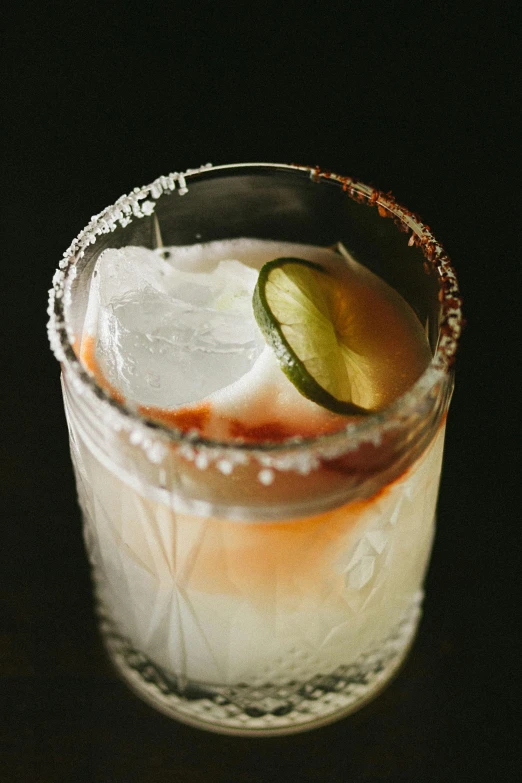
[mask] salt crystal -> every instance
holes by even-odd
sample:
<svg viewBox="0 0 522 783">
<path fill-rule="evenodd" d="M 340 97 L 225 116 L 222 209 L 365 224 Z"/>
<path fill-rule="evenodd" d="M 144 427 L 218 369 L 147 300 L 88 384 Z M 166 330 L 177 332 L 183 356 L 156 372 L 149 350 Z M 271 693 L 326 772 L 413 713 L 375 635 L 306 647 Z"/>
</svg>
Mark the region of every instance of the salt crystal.
<svg viewBox="0 0 522 783">
<path fill-rule="evenodd" d="M 195 464 L 198 469 L 203 470 L 207 468 L 209 464 L 209 460 L 207 455 L 203 452 L 199 452 L 196 456 L 195 460 Z"/>
<path fill-rule="evenodd" d="M 220 472 L 225 475 L 230 475 L 233 471 L 233 463 L 228 460 L 219 460 L 217 463 L 217 467 Z"/>
<path fill-rule="evenodd" d="M 263 485 L 268 486 L 272 484 L 275 478 L 274 471 L 270 469 L 264 469 L 259 472 L 258 477 L 259 480 Z"/>
</svg>

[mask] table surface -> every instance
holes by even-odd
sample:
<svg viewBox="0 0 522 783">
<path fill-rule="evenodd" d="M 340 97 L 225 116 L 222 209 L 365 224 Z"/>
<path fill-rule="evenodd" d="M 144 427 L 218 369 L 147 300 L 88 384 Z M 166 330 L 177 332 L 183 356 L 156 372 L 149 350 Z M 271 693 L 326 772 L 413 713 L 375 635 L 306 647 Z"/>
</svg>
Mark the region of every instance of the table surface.
<svg viewBox="0 0 522 783">
<path fill-rule="evenodd" d="M 505 44 L 501 56 L 487 46 L 478 14 L 459 25 L 458 2 L 447 20 L 430 17 L 426 23 L 445 52 L 436 69 L 417 34 L 417 21 L 392 2 L 394 14 L 358 18 L 364 33 L 350 46 L 350 75 L 341 70 L 342 38 L 351 21 L 330 30 L 334 47 L 312 37 L 314 58 L 285 57 L 285 36 L 274 28 L 264 58 L 223 54 L 210 34 L 198 36 L 200 60 L 185 61 L 190 45 L 176 37 L 176 47 L 158 22 L 153 28 L 164 49 L 149 48 L 145 59 L 132 56 L 143 32 L 139 17 L 103 11 L 94 36 L 92 18 L 40 9 L 15 21 L 10 55 L 17 71 L 9 107 L 14 119 L 7 169 L 10 191 L 4 214 L 9 243 L 3 278 L 9 286 L 2 313 L 6 318 L 0 474 L 3 488 L 0 558 L 0 674 L 2 712 L 0 782 L 152 783 L 175 780 L 185 783 L 262 783 L 278 778 L 305 783 L 369 783 L 377 781 L 519 780 L 514 662 L 520 515 L 515 506 L 517 442 L 513 424 L 519 409 L 514 357 L 520 346 L 514 323 L 518 257 L 502 203 L 483 200 L 504 191 L 511 166 L 510 111 L 503 103 L 513 71 L 505 64 L 509 19 L 494 23 Z M 371 705 L 335 724 L 300 735 L 261 739 L 217 736 L 167 720 L 132 695 L 111 670 L 98 638 L 60 395 L 58 369 L 50 354 L 45 335 L 45 296 L 59 257 L 91 215 L 128 190 L 166 172 L 200 163 L 210 157 L 217 163 L 249 159 L 306 160 L 377 183 L 422 214 L 445 243 L 458 268 L 469 323 L 458 360 L 456 389 L 450 413 L 434 552 L 427 579 L 425 611 L 415 644 L 399 675 Z M 371 54 L 378 46 L 390 53 L 395 71 L 377 66 Z M 308 97 L 319 89 L 338 114 L 319 110 Z M 248 22 L 249 40 L 268 45 L 257 36 L 255 20 Z"/>
</svg>

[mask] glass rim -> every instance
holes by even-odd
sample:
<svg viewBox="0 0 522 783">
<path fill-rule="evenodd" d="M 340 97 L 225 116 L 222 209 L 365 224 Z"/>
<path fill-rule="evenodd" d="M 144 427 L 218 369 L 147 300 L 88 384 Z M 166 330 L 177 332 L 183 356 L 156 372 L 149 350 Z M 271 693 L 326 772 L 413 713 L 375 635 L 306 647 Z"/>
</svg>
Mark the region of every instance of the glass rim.
<svg viewBox="0 0 522 783">
<path fill-rule="evenodd" d="M 55 357 L 71 375 L 79 392 L 90 392 L 104 404 L 113 417 L 114 428 L 130 430 L 144 424 L 149 435 L 156 435 L 173 443 L 228 452 L 256 453 L 300 451 L 316 446 L 332 446 L 348 439 L 354 446 L 364 442 L 379 442 L 382 430 L 395 426 L 413 413 L 439 382 L 449 375 L 454 362 L 463 323 L 460 294 L 456 274 L 449 256 L 417 214 L 398 204 L 390 192 L 385 193 L 351 177 L 338 175 L 320 168 L 293 164 L 269 163 L 236 163 L 217 165 L 207 164 L 198 168 L 159 177 L 147 186 L 136 188 L 94 216 L 65 252 L 53 279 L 53 287 L 49 290 L 48 323 L 49 340 Z M 409 234 L 408 245 L 420 248 L 428 264 L 438 272 L 439 296 L 441 307 L 438 342 L 430 363 L 412 386 L 384 409 L 370 414 L 333 432 L 310 437 L 294 437 L 281 442 L 263 441 L 258 443 L 212 440 L 174 428 L 143 415 L 131 404 L 118 401 L 100 386 L 79 360 L 73 346 L 75 338 L 66 316 L 71 297 L 71 285 L 77 273 L 76 264 L 99 236 L 129 224 L 132 220 L 153 214 L 156 200 L 165 192 L 178 191 L 180 197 L 187 193 L 190 180 L 216 172 L 245 169 L 292 172 L 306 176 L 317 182 L 323 180 L 338 186 L 353 200 L 377 209 L 380 217 L 393 219 L 399 231 Z"/>
</svg>

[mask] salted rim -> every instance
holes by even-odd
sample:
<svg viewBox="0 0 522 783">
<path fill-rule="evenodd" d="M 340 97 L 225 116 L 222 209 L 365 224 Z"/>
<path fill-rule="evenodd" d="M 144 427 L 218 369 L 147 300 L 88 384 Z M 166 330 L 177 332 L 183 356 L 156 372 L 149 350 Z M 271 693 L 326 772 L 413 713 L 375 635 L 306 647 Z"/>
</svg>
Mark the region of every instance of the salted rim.
<svg viewBox="0 0 522 783">
<path fill-rule="evenodd" d="M 150 184 L 121 197 L 112 205 L 93 217 L 65 252 L 53 279 L 53 287 L 49 290 L 48 333 L 52 350 L 57 360 L 71 372 L 74 384 L 79 393 L 90 392 L 110 406 L 115 430 L 130 430 L 132 442 L 144 445 L 147 451 L 151 451 L 150 435 L 161 435 L 163 439 L 190 447 L 201 447 L 229 454 L 301 451 L 314 446 L 330 448 L 349 438 L 351 449 L 363 442 L 379 443 L 382 430 L 396 425 L 414 412 L 415 408 L 447 374 L 454 361 L 463 322 L 459 289 L 456 275 L 448 255 L 418 215 L 397 203 L 390 192 L 385 193 L 349 177 L 342 176 L 314 167 L 291 164 L 263 163 L 241 163 L 214 166 L 210 164 L 160 177 Z M 410 234 L 408 244 L 419 246 L 426 260 L 438 273 L 441 316 L 437 348 L 428 367 L 411 388 L 383 410 L 372 414 L 335 432 L 307 438 L 294 438 L 281 442 L 244 443 L 211 440 L 170 427 L 142 415 L 133 407 L 112 398 L 84 368 L 73 350 L 74 335 L 64 315 L 71 298 L 71 285 L 76 275 L 76 262 L 84 256 L 87 248 L 96 242 L 97 237 L 129 224 L 133 219 L 153 215 L 156 201 L 164 192 L 177 190 L 180 197 L 187 193 L 189 180 L 211 172 L 242 168 L 303 172 L 314 181 L 329 180 L 337 182 L 348 196 L 359 203 L 377 208 L 381 218 L 392 218 L 400 231 Z M 140 425 L 145 425 L 146 430 L 139 430 Z"/>
</svg>

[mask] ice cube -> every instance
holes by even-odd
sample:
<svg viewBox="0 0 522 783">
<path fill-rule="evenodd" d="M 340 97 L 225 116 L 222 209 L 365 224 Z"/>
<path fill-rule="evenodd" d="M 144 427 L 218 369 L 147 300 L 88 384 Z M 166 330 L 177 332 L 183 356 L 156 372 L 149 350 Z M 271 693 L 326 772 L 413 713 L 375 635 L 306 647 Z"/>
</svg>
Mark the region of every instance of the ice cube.
<svg viewBox="0 0 522 783">
<path fill-rule="evenodd" d="M 139 247 L 127 247 L 119 250 L 113 249 L 106 250 L 99 258 L 94 275 L 99 276 L 99 289 L 100 305 L 107 308 L 113 300 L 122 298 L 148 287 L 166 294 L 168 290 L 168 281 L 173 272 L 173 268 L 158 252 Z"/>
<path fill-rule="evenodd" d="M 207 271 L 193 272 L 178 268 L 175 248 L 166 261 L 157 251 L 133 247 L 118 250 L 106 250 L 98 261 L 91 290 L 85 328 L 96 336 L 98 362 L 107 379 L 129 400 L 146 405 L 171 407 L 196 401 L 233 382 L 249 371 L 265 345 L 254 318 L 251 302 L 258 272 L 236 260 L 212 259 Z"/>
</svg>

